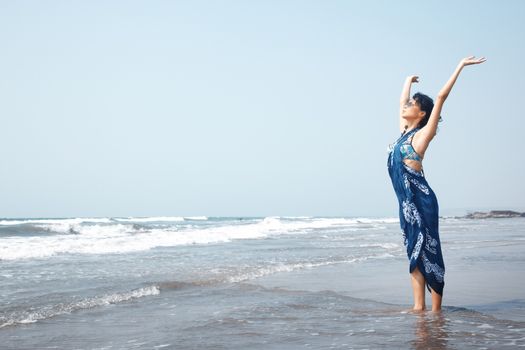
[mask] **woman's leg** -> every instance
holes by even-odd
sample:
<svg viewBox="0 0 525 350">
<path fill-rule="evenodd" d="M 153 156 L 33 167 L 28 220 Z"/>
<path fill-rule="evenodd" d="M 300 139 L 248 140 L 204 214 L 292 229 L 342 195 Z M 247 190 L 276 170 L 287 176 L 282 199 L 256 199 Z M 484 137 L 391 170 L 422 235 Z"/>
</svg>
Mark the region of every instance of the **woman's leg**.
<svg viewBox="0 0 525 350">
<path fill-rule="evenodd" d="M 431 288 L 432 304 L 432 311 L 441 311 L 442 296 L 437 293 L 432 289 Z"/>
<path fill-rule="evenodd" d="M 411 274 L 412 284 L 414 299 L 414 305 L 413 310 L 425 310 L 425 281 L 424 277 L 417 267 L 416 267 Z"/>
</svg>

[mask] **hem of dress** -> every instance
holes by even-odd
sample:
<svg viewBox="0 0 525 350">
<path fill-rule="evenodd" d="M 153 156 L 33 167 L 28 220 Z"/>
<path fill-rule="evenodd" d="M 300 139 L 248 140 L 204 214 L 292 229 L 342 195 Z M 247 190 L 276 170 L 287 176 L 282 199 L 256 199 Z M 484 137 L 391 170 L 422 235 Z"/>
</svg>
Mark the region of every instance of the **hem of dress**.
<svg viewBox="0 0 525 350">
<path fill-rule="evenodd" d="M 421 260 L 421 256 L 419 256 L 416 263 L 412 266 L 410 263 L 409 270 L 410 275 L 414 270 L 417 266 L 421 273 L 424 277 L 425 281 L 425 285 L 428 291 L 430 292 L 433 290 L 442 297 L 443 297 L 444 284 L 446 283 L 442 282 L 442 283 L 437 282 L 433 283 L 434 285 L 431 284 L 426 276 L 427 275 L 424 269 L 424 268 L 423 264 Z"/>
</svg>

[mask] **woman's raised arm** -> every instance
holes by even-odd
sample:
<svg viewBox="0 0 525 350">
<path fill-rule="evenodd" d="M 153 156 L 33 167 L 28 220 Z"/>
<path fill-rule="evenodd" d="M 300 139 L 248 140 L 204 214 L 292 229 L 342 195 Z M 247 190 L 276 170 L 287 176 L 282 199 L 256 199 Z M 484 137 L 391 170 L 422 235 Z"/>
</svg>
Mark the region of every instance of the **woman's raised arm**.
<svg viewBox="0 0 525 350">
<path fill-rule="evenodd" d="M 412 76 L 408 76 L 405 81 L 401 95 L 400 100 L 400 110 L 399 114 L 400 120 L 400 132 L 401 132 L 405 129 L 403 128 L 404 122 L 402 116 L 404 105 L 409 101 L 410 97 L 410 92 L 411 84 L 413 83 L 417 83 L 419 78 L 419 77 L 414 75 Z"/>
<path fill-rule="evenodd" d="M 437 95 L 432 112 L 426 125 L 421 129 L 421 133 L 427 144 L 435 135 L 437 130 L 437 126 L 443 105 L 450 92 L 456 81 L 460 73 L 465 66 L 475 64 L 479 64 L 484 62 L 487 60 L 483 57 L 475 60 L 475 56 L 469 56 L 469 57 L 462 59 L 456 68 L 452 75 L 444 86 Z"/>
</svg>

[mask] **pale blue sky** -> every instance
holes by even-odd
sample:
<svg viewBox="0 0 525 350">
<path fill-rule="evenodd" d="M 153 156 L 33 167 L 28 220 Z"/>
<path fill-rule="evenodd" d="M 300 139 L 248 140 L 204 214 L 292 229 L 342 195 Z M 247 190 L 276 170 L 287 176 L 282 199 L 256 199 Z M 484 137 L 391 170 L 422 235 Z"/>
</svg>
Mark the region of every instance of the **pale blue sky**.
<svg viewBox="0 0 525 350">
<path fill-rule="evenodd" d="M 412 89 L 435 97 L 462 57 L 472 55 L 488 57 L 485 64 L 465 67 L 443 109 L 440 130 L 426 153 L 424 167 L 427 179 L 437 195 L 442 216 L 473 209 L 525 209 L 523 92 L 525 87 L 524 62 L 525 6 L 523 1 L 187 1 L 0 1 L 0 53 L 1 183 L 0 217 L 129 216 L 174 215 L 242 216 L 293 215 L 397 216 L 397 201 L 386 169 L 387 145 L 398 138 L 398 101 L 405 76 L 415 74 L 421 79 Z"/>
</svg>

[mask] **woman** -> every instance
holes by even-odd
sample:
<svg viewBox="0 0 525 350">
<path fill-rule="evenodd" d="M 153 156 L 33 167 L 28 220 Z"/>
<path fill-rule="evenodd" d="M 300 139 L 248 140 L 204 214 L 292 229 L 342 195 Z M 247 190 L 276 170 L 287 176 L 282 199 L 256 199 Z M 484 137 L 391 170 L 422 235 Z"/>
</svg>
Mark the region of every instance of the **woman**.
<svg viewBox="0 0 525 350">
<path fill-rule="evenodd" d="M 437 126 L 443 105 L 463 67 L 484 62 L 484 57 L 475 60 L 474 55 L 461 60 L 451 77 L 438 94 L 435 104 L 431 98 L 418 92 L 409 100 L 411 83 L 418 82 L 418 76 L 408 76 L 405 82 L 400 101 L 400 126 L 401 136 L 390 146 L 387 165 L 390 177 L 399 202 L 399 210 L 400 224 L 409 261 L 409 271 L 411 276 L 414 299 L 414 310 L 425 310 L 425 284 L 432 296 L 432 311 L 440 311 L 443 292 L 445 268 L 442 255 L 438 229 L 438 202 L 435 194 L 427 182 L 422 167 L 422 161 L 429 144 L 436 134 Z"/>
</svg>

